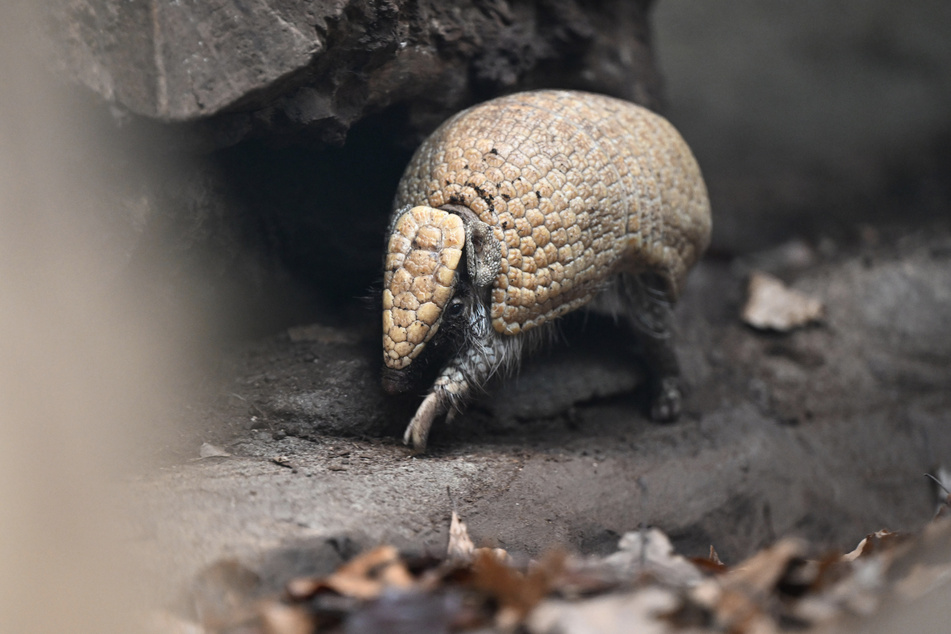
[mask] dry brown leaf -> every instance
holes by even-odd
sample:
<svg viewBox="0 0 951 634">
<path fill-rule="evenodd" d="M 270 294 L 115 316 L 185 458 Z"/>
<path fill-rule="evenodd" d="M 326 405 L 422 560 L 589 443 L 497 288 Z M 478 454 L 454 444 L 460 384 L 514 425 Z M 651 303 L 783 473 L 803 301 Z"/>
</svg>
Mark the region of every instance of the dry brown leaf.
<svg viewBox="0 0 951 634">
<path fill-rule="evenodd" d="M 728 573 L 723 579 L 722 583 L 726 586 L 744 590 L 760 596 L 770 593 L 782 578 L 793 560 L 802 558 L 805 552 L 805 545 L 801 540 L 790 538 L 783 538 L 772 546 L 757 553 Z"/>
<path fill-rule="evenodd" d="M 711 544 L 708 557 L 695 557 L 687 559 L 701 571 L 716 574 L 720 574 L 725 572 L 729 569 L 721 560 L 715 548 Z"/>
<path fill-rule="evenodd" d="M 493 597 L 499 605 L 496 617 L 496 625 L 503 629 L 511 628 L 521 623 L 529 612 L 548 594 L 555 581 L 564 569 L 566 554 L 557 551 L 549 552 L 524 575 L 499 560 L 498 556 L 488 549 L 480 549 L 474 560 L 472 586 Z"/>
<path fill-rule="evenodd" d="M 691 601 L 707 609 L 713 614 L 716 624 L 724 630 L 746 634 L 763 634 L 778 631 L 773 615 L 769 610 L 771 602 L 775 597 L 777 587 L 792 563 L 802 557 L 806 545 L 797 540 L 787 538 L 779 541 L 773 546 L 758 553 L 723 575 L 700 584 L 690 594 Z"/>
<path fill-rule="evenodd" d="M 636 592 L 606 595 L 579 602 L 571 602 L 559 600 L 546 600 L 527 618 L 527 628 L 533 634 L 659 634 L 670 631 L 667 621 L 660 619 L 657 615 L 673 611 L 676 607 L 677 599 L 673 592 L 655 587 L 650 587 Z"/>
<path fill-rule="evenodd" d="M 413 584 L 413 579 L 399 556 L 398 550 L 392 546 L 384 545 L 362 554 L 341 567 L 324 581 L 328 586 L 343 595 L 361 599 L 374 599 L 386 588 L 409 589 Z"/>
<path fill-rule="evenodd" d="M 314 632 L 315 624 L 314 620 L 303 607 L 288 605 L 275 600 L 269 600 L 260 604 L 258 610 L 264 634 L 310 634 Z"/>
<path fill-rule="evenodd" d="M 846 573 L 825 591 L 812 595 L 806 607 L 824 609 L 827 619 L 845 614 L 869 616 L 877 612 L 881 613 L 884 606 L 905 602 L 918 598 L 951 579 L 951 525 L 940 520 L 929 523 L 921 533 L 912 535 L 882 531 L 869 535 L 851 552 L 840 559 Z"/>
<path fill-rule="evenodd" d="M 881 530 L 874 533 L 870 534 L 860 541 L 854 550 L 842 556 L 842 561 L 854 561 L 859 558 L 868 556 L 891 548 L 905 540 L 907 536 L 902 533 L 897 533 L 886 530 Z"/>
<path fill-rule="evenodd" d="M 289 457 L 281 455 L 282 456 L 276 456 L 271 458 L 271 462 L 276 465 L 286 468 L 292 469 L 293 465 Z"/>
<path fill-rule="evenodd" d="M 732 590 L 725 590 L 721 596 L 715 610 L 716 622 L 722 629 L 739 634 L 772 634 L 779 631 L 773 617 L 763 605 L 753 600 L 746 594 Z"/>
<path fill-rule="evenodd" d="M 473 555 L 478 556 L 483 553 L 496 558 L 500 563 L 511 566 L 513 562 L 511 557 L 505 549 L 499 548 L 484 548 L 476 548 Z"/>
<path fill-rule="evenodd" d="M 364 600 L 374 599 L 380 595 L 383 590 L 388 588 L 409 589 L 416 584 L 394 546 L 380 546 L 358 556 L 340 567 L 336 572 L 322 579 L 308 578 L 299 578 L 291 580 L 286 586 L 286 591 L 289 597 L 295 600 L 305 600 L 324 590 L 331 590 L 344 596 Z"/>
<path fill-rule="evenodd" d="M 563 570 L 554 581 L 552 592 L 557 593 L 560 597 L 575 599 L 595 595 L 615 589 L 624 584 L 624 580 L 620 579 L 615 569 L 604 564 L 602 558 L 594 557 L 583 558 L 576 555 L 568 554 L 565 559 Z"/>
<path fill-rule="evenodd" d="M 807 585 L 810 593 L 820 592 L 839 582 L 842 578 L 851 573 L 851 570 L 840 554 L 835 552 L 830 552 L 818 560 L 810 561 L 804 568 L 808 568 L 810 577 L 805 579 L 800 572 L 800 580 L 803 585 Z"/>
<path fill-rule="evenodd" d="M 665 584 L 672 586 L 687 587 L 700 582 L 703 577 L 697 567 L 684 557 L 676 553 L 668 537 L 659 529 L 651 528 L 646 530 L 627 532 L 619 542 L 619 551 L 605 558 L 602 563 L 613 569 L 619 581 L 625 582 L 634 581 L 641 575 L 648 574 Z"/>
<path fill-rule="evenodd" d="M 451 520 L 449 532 L 449 540 L 447 550 L 447 557 L 450 561 L 458 563 L 467 563 L 472 561 L 475 549 L 474 544 L 468 534 L 467 528 L 465 523 L 461 521 L 457 514 L 454 510 L 451 516 Z"/>
<path fill-rule="evenodd" d="M 298 601 L 304 601 L 311 598 L 325 587 L 322 579 L 311 577 L 299 577 L 294 578 L 287 582 L 285 589 L 287 595 L 291 600 Z"/>
<path fill-rule="evenodd" d="M 750 278 L 747 302 L 742 311 L 742 320 L 755 328 L 785 332 L 821 319 L 824 309 L 820 301 L 803 293 L 787 288 L 779 278 L 760 272 L 754 272 Z"/>
</svg>

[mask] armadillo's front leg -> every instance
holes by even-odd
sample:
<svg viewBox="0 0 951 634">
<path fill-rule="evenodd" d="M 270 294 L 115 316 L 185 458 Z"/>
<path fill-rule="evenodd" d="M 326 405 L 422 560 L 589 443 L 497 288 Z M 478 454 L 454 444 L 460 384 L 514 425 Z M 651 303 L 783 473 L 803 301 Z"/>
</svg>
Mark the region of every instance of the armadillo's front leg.
<svg viewBox="0 0 951 634">
<path fill-rule="evenodd" d="M 451 414 L 466 401 L 472 390 L 469 380 L 456 368 L 451 366 L 444 371 L 437 380 L 431 392 L 427 395 L 409 424 L 404 434 L 404 444 L 411 445 L 416 453 L 422 453 L 426 451 L 428 437 L 431 428 L 436 419 L 447 413 Z"/>
<path fill-rule="evenodd" d="M 425 451 L 428 437 L 431 428 L 436 419 L 447 413 L 451 413 L 465 401 L 470 391 L 470 384 L 455 362 L 445 369 L 437 379 L 431 391 L 426 397 L 410 422 L 404 434 L 404 444 L 412 445 L 415 452 L 421 453 Z"/>
<path fill-rule="evenodd" d="M 426 397 L 411 420 L 405 431 L 403 439 L 404 444 L 412 445 L 415 451 L 420 453 L 425 452 L 428 435 L 435 420 L 450 408 L 451 404 L 444 394 L 434 388 Z"/>
<path fill-rule="evenodd" d="M 469 381 L 461 370 L 458 363 L 453 363 L 444 370 L 437 379 L 432 389 L 420 406 L 404 432 L 404 444 L 411 445 L 416 453 L 425 452 L 429 433 L 432 426 L 436 419 L 462 405 L 471 390 Z"/>
<path fill-rule="evenodd" d="M 415 453 L 425 452 L 429 432 L 435 420 L 447 412 L 450 418 L 465 402 L 473 391 L 480 390 L 504 362 L 517 358 L 519 352 L 517 342 L 506 341 L 494 332 L 483 314 L 484 310 L 480 305 L 472 317 L 465 350 L 452 360 L 440 374 L 434 383 L 432 390 L 423 401 L 404 433 L 404 443 L 413 446 Z"/>
</svg>

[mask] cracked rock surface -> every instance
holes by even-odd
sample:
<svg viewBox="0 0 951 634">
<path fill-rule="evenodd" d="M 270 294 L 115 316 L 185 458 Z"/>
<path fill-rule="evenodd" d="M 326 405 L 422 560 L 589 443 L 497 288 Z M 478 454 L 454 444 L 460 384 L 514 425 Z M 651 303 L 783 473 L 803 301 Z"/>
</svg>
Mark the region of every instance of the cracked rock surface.
<svg viewBox="0 0 951 634">
<path fill-rule="evenodd" d="M 395 105 L 409 107 L 412 132 L 423 132 L 476 98 L 519 86 L 560 84 L 600 89 L 638 102 L 656 104 L 658 80 L 651 65 L 646 33 L 645 13 L 649 0 L 634 2 L 613 1 L 593 9 L 576 0 L 506 2 L 325 0 L 317 2 L 270 0 L 195 2 L 125 2 L 118 0 L 57 0 L 52 6 L 53 29 L 60 44 L 56 61 L 66 72 L 116 106 L 142 116 L 176 123 L 212 118 L 205 129 L 217 145 L 229 145 L 249 135 L 303 134 L 315 140 L 341 143 L 351 125 L 368 114 Z"/>
</svg>

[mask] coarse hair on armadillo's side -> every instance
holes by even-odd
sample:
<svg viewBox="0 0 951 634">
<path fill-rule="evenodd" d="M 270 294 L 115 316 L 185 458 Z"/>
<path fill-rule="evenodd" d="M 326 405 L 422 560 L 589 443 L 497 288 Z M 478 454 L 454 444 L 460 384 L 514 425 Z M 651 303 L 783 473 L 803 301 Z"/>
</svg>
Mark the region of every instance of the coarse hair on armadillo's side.
<svg viewBox="0 0 951 634">
<path fill-rule="evenodd" d="M 535 351 L 552 345 L 559 337 L 558 320 L 551 320 L 539 326 L 528 328 L 515 335 L 501 334 L 492 327 L 487 304 L 477 300 L 470 314 L 463 346 L 464 353 L 471 361 L 459 367 L 473 391 L 483 392 L 491 379 L 496 376 L 506 377 L 517 373 L 523 358 Z M 639 333 L 657 339 L 668 339 L 671 335 L 670 325 L 674 302 L 664 281 L 655 275 L 622 273 L 614 276 L 605 283 L 595 298 L 586 308 L 610 316 L 616 321 L 624 320 Z M 480 359 L 490 370 L 483 375 L 478 369 Z"/>
<path fill-rule="evenodd" d="M 621 273 L 606 282 L 601 291 L 587 307 L 591 311 L 606 315 L 614 319 L 615 323 L 624 320 L 639 333 L 657 339 L 668 339 L 671 335 L 670 324 L 675 303 L 663 280 L 652 274 L 636 274 Z"/>
<path fill-rule="evenodd" d="M 496 376 L 507 377 L 517 373 L 523 358 L 528 354 L 554 342 L 558 335 L 558 331 L 554 322 L 549 322 L 540 326 L 528 329 L 514 336 L 499 333 L 492 327 L 488 307 L 483 302 L 478 302 L 470 317 L 463 348 L 467 357 L 474 360 L 470 363 L 465 363 L 460 367 L 470 387 L 484 394 L 486 385 Z M 479 370 L 476 360 L 480 360 L 489 368 L 489 372 L 483 375 Z"/>
<path fill-rule="evenodd" d="M 628 296 L 628 300 L 631 310 L 628 315 L 631 324 L 639 332 L 656 339 L 667 339 L 671 337 L 671 326 L 674 305 L 674 301 L 664 282 L 652 274 L 635 276 L 624 275 L 625 292 Z"/>
</svg>

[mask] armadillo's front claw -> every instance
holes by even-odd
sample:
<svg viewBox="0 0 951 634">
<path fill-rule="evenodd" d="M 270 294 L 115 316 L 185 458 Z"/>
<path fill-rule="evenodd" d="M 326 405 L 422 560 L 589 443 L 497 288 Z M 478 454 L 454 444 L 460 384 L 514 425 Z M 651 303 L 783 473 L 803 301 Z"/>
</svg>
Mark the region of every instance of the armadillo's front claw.
<svg viewBox="0 0 951 634">
<path fill-rule="evenodd" d="M 429 433 L 435 419 L 445 412 L 446 408 L 438 393 L 434 391 L 427 395 L 409 424 L 404 434 L 403 441 L 405 445 L 412 445 L 414 453 L 425 453 Z"/>
<path fill-rule="evenodd" d="M 675 421 L 680 415 L 682 407 L 682 395 L 679 378 L 674 376 L 668 376 L 660 379 L 652 398 L 651 407 L 651 417 L 653 421 L 664 422 Z"/>
</svg>

